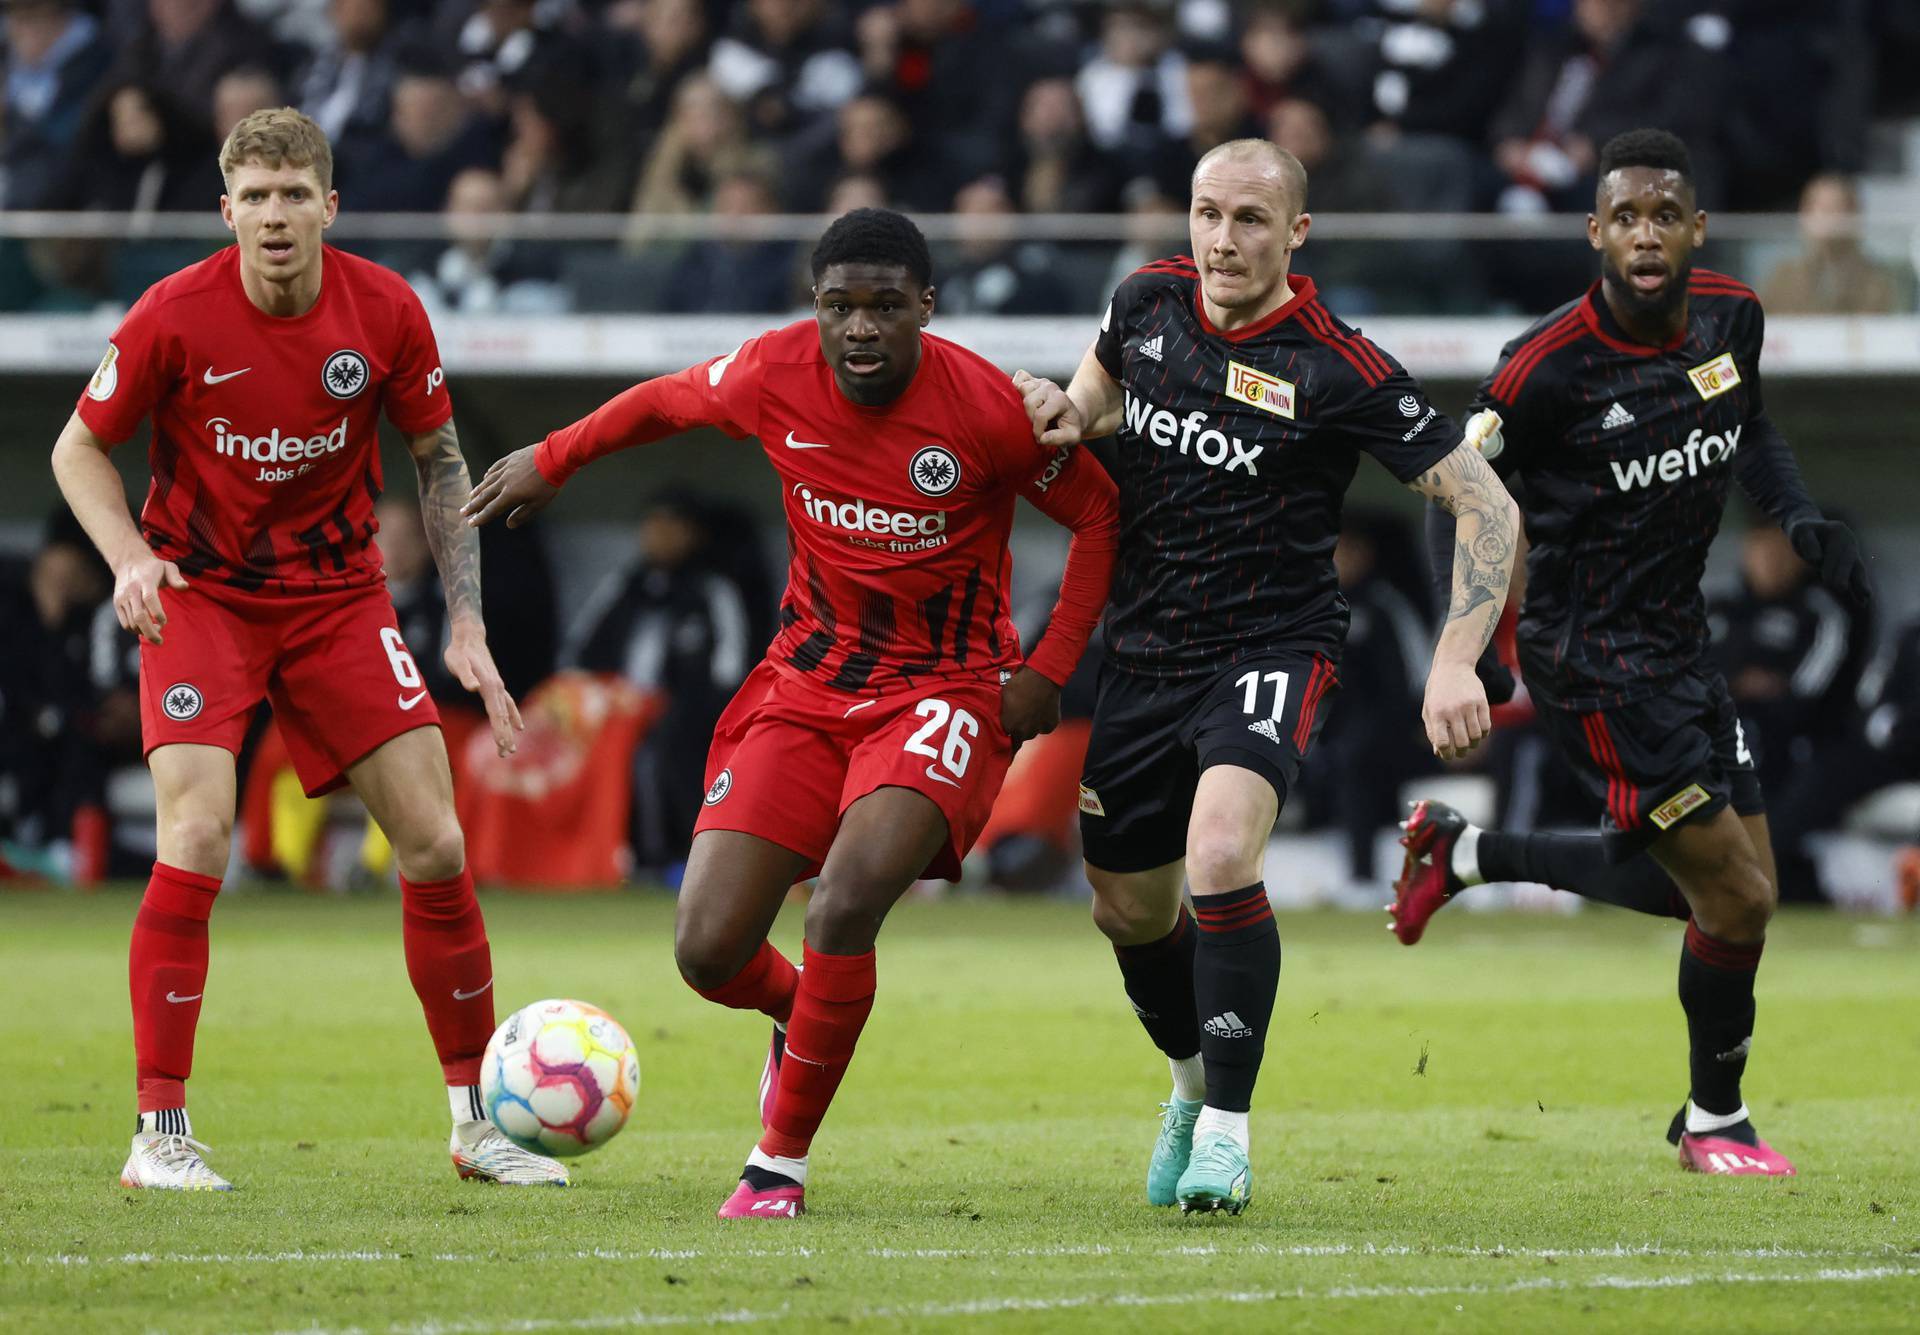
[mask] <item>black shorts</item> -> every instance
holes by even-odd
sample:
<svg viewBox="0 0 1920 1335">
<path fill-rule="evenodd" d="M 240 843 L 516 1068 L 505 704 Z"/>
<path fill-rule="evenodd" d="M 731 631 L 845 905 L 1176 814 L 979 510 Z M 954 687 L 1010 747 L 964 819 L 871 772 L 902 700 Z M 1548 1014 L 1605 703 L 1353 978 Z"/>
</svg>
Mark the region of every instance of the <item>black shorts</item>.
<svg viewBox="0 0 1920 1335">
<path fill-rule="evenodd" d="M 1173 680 L 1144 677 L 1106 663 L 1102 667 L 1079 801 L 1084 856 L 1095 866 L 1111 872 L 1144 871 L 1185 857 L 1189 819 L 1200 772 L 1214 765 L 1231 764 L 1257 772 L 1271 783 L 1282 806 L 1326 715 L 1322 698 L 1337 683 L 1334 666 L 1326 656 L 1306 651 L 1277 651 L 1243 660 L 1213 676 Z"/>
<path fill-rule="evenodd" d="M 1570 710 L 1538 701 L 1538 715 L 1557 748 L 1582 784 L 1604 807 L 1603 827 L 1622 832 L 1638 843 L 1649 843 L 1682 821 L 1710 816 L 1730 804 L 1740 816 L 1760 814 L 1766 809 L 1752 758 L 1724 678 L 1707 668 L 1694 668 L 1658 696 L 1599 711 Z"/>
</svg>

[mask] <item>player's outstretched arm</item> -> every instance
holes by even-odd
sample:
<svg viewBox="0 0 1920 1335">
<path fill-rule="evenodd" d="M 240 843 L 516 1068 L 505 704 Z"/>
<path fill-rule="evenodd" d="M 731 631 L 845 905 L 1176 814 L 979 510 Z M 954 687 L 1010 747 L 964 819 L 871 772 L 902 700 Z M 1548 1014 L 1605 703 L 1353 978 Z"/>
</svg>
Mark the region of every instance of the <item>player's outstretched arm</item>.
<svg viewBox="0 0 1920 1335">
<path fill-rule="evenodd" d="M 167 619 L 160 595 L 162 588 L 183 589 L 189 586 L 175 563 L 155 557 L 131 516 L 120 476 L 107 456 L 110 446 L 99 438 L 75 412 L 61 433 L 52 451 L 52 467 L 62 495 L 115 575 L 113 606 L 120 625 L 156 645 L 161 643 Z"/>
<path fill-rule="evenodd" d="M 1518 507 L 1480 453 L 1477 441 L 1468 438 L 1409 485 L 1450 513 L 1456 525 L 1451 596 L 1428 681 L 1422 716 L 1435 754 L 1446 760 L 1467 754 L 1487 736 L 1492 725 L 1485 691 L 1474 670 L 1504 608 L 1516 553 L 1520 519 Z M 1498 425 L 1477 417 L 1475 430 L 1490 430 Z"/>
<path fill-rule="evenodd" d="M 504 757 L 518 748 L 515 734 L 525 728 L 516 704 L 505 687 L 488 648 L 482 613 L 479 536 L 463 519 L 462 508 L 470 493 L 470 478 L 452 419 L 434 431 L 413 437 L 409 444 L 418 470 L 420 504 L 426 536 L 441 577 L 447 603 L 450 637 L 443 656 L 447 666 L 465 688 L 482 696 L 498 753 Z"/>
<path fill-rule="evenodd" d="M 1037 443 L 1052 448 L 1062 448 L 1112 434 L 1120 424 L 1124 400 L 1122 389 L 1099 362 L 1094 347 L 1090 346 L 1068 387 L 1063 389 L 1052 381 L 1035 377 L 1023 370 L 1016 371 L 1012 381 L 1022 395 Z"/>
</svg>

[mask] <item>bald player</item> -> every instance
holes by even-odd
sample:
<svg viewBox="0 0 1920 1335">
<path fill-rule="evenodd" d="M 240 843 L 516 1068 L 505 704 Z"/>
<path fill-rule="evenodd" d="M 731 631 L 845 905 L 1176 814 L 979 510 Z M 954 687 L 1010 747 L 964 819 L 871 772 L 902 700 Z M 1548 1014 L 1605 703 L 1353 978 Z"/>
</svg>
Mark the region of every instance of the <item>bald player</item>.
<svg viewBox="0 0 1920 1335">
<path fill-rule="evenodd" d="M 1121 283 L 1070 385 L 1016 375 L 1039 441 L 1057 447 L 1113 435 L 1112 471 L 1122 500 L 1120 548 L 1105 627 L 1106 653 L 1079 803 L 1095 923 L 1114 945 L 1126 993 L 1149 1035 L 1168 1058 L 1174 1080 L 1146 1177 L 1149 1203 L 1239 1214 L 1251 1197 L 1248 1116 L 1273 1009 L 1282 952 L 1263 877 L 1266 847 L 1279 812 L 1326 717 L 1349 620 L 1331 561 L 1345 493 L 1363 452 L 1458 519 L 1451 603 L 1428 680 L 1422 717 L 1435 754 L 1449 758 L 1471 751 L 1489 732 L 1488 702 L 1473 667 L 1506 601 L 1519 516 L 1499 478 L 1400 365 L 1320 305 L 1311 279 L 1290 269 L 1310 230 L 1305 171 L 1294 157 L 1265 140 L 1236 140 L 1212 149 L 1195 168 L 1189 217 L 1192 253 L 1149 263 Z"/>
</svg>

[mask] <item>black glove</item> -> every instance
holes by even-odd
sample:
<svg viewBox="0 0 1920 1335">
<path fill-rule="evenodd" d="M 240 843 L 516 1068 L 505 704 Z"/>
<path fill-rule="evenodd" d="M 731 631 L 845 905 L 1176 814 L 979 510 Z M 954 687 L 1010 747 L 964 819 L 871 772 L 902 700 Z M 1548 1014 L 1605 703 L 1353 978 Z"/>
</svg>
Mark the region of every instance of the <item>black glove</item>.
<svg viewBox="0 0 1920 1335">
<path fill-rule="evenodd" d="M 1512 700 L 1516 691 L 1516 680 L 1514 674 L 1499 658 L 1495 647 L 1490 643 L 1483 651 L 1475 666 L 1475 672 L 1485 691 L 1490 706 L 1502 705 Z"/>
<path fill-rule="evenodd" d="M 1841 521 L 1810 517 L 1793 522 L 1786 531 L 1795 552 L 1815 570 L 1822 585 L 1845 601 L 1856 611 L 1864 611 L 1870 603 L 1872 594 L 1865 560 L 1856 535 Z"/>
</svg>

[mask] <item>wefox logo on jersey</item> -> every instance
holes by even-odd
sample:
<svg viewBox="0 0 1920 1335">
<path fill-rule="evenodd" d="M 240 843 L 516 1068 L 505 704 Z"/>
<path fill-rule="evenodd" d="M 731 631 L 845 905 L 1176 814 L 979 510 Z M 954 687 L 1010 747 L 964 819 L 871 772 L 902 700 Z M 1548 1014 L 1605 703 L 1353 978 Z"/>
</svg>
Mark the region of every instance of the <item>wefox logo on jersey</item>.
<svg viewBox="0 0 1920 1335">
<path fill-rule="evenodd" d="M 1254 461 L 1265 451 L 1262 445 L 1246 446 L 1239 437 L 1230 437 L 1211 425 L 1207 415 L 1198 411 L 1190 412 L 1184 420 L 1142 398 L 1136 398 L 1129 389 L 1124 397 L 1124 424 L 1135 436 L 1162 448 L 1177 448 L 1182 455 L 1192 454 L 1209 467 L 1224 467 L 1230 473 L 1243 467 L 1250 476 L 1257 476 L 1258 471 Z"/>
<path fill-rule="evenodd" d="M 235 431 L 231 419 L 216 417 L 206 423 L 214 431 L 214 449 L 221 455 L 264 464 L 300 464 L 298 468 L 262 468 L 255 481 L 276 482 L 289 480 L 314 468 L 312 461 L 344 449 L 347 444 L 349 419 L 345 415 L 331 432 L 305 437 L 284 433 L 277 427 L 266 434 L 249 436 Z"/>
<path fill-rule="evenodd" d="M 1726 435 L 1704 435 L 1698 427 L 1690 433 L 1683 447 L 1671 448 L 1659 454 L 1628 461 L 1612 460 L 1610 464 L 1619 490 L 1623 492 L 1651 486 L 1656 479 L 1664 483 L 1676 482 L 1683 474 L 1688 477 L 1697 476 L 1701 468 L 1728 461 L 1737 451 L 1743 425 L 1729 427 Z"/>
<path fill-rule="evenodd" d="M 928 550 L 947 544 L 947 512 L 920 513 L 888 510 L 859 498 L 843 501 L 815 493 L 805 483 L 795 483 L 792 489 L 805 514 L 815 522 L 847 533 L 852 544 L 891 552 L 904 553 Z"/>
</svg>

